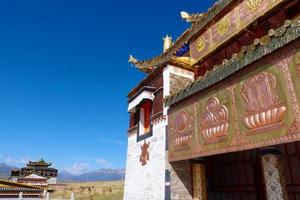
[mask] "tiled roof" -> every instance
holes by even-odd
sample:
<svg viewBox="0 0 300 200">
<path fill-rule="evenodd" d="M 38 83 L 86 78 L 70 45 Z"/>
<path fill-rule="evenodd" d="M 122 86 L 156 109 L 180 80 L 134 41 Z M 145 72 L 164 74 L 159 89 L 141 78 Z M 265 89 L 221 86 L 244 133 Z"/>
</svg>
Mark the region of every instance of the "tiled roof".
<svg viewBox="0 0 300 200">
<path fill-rule="evenodd" d="M 3 188 L 13 188 L 15 189 L 20 188 L 25 189 L 23 188 L 32 189 L 37 189 L 39 190 L 44 188 L 42 188 L 26 184 L 14 182 L 12 181 L 0 180 L 0 189 Z"/>
</svg>

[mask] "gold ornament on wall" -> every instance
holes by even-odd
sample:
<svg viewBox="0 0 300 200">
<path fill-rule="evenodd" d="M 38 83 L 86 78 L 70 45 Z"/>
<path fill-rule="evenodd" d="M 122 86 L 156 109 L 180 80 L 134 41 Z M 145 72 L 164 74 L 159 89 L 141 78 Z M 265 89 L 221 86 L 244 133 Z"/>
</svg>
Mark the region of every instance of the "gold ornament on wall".
<svg viewBox="0 0 300 200">
<path fill-rule="evenodd" d="M 251 13 L 253 13 L 261 6 L 262 0 L 246 0 L 246 4 L 248 9 Z"/>
<path fill-rule="evenodd" d="M 197 42 L 197 48 L 198 52 L 199 52 L 203 51 L 206 45 L 205 42 L 205 38 L 204 37 L 200 37 Z"/>
<path fill-rule="evenodd" d="M 219 35 L 223 35 L 228 32 L 229 27 L 230 23 L 230 21 L 228 17 L 226 16 L 222 18 L 219 22 L 217 26 L 217 31 Z"/>
</svg>

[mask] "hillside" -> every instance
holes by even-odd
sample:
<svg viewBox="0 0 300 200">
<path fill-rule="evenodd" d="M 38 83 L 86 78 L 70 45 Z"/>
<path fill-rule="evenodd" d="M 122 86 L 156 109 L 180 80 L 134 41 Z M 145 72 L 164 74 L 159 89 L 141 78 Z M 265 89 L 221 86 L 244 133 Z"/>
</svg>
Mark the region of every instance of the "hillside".
<svg viewBox="0 0 300 200">
<path fill-rule="evenodd" d="M 86 173 L 79 175 L 74 175 L 65 171 L 59 172 L 59 174 L 58 178 L 59 182 L 83 182 L 100 181 L 104 181 L 123 180 L 124 178 L 125 170 L 123 169 L 100 169 L 98 170 Z"/>
<path fill-rule="evenodd" d="M 79 175 L 74 175 L 65 171 L 59 172 L 58 177 L 59 182 L 81 182 L 102 181 L 106 181 L 123 180 L 124 178 L 125 170 L 123 169 L 100 169 L 98 170 L 86 173 Z M 0 163 L 0 178 L 3 179 L 7 179 L 10 175 L 12 169 L 16 169 L 16 167 L 10 166 L 4 163 Z"/>
<path fill-rule="evenodd" d="M 0 163 L 0 178 L 4 179 L 8 177 L 9 175 L 10 177 L 11 171 L 12 169 L 16 169 L 16 167 L 10 166 L 4 163 Z"/>
</svg>

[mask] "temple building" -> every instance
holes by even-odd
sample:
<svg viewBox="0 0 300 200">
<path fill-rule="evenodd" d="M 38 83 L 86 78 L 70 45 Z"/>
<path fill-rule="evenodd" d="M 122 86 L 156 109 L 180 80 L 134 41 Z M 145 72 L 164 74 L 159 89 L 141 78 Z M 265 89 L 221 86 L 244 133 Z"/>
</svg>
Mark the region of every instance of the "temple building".
<svg viewBox="0 0 300 200">
<path fill-rule="evenodd" d="M 170 36 L 164 37 L 163 52 L 159 55 L 148 60 L 139 60 L 131 55 L 128 61 L 147 76 L 131 90 L 128 96 L 129 127 L 124 199 L 129 200 L 282 200 L 297 200 L 300 196 L 300 12 L 300 0 L 218 0 L 207 12 L 192 14 L 181 12 L 181 16 L 190 26 L 174 42 Z"/>
<path fill-rule="evenodd" d="M 54 168 L 51 168 L 52 163 L 48 163 L 46 162 L 42 159 L 39 160 L 35 162 L 29 161 L 29 162 L 26 167 L 16 170 L 12 170 L 11 175 L 11 180 L 16 181 L 20 183 L 26 183 L 38 186 L 46 186 L 49 184 L 56 184 L 57 180 L 58 170 Z"/>
<path fill-rule="evenodd" d="M 40 200 L 45 199 L 46 190 L 43 188 L 38 187 L 30 185 L 18 183 L 10 181 L 0 180 L 0 199 L 9 200 L 15 200 L 13 199 L 20 200 L 24 199 L 33 200 Z"/>
</svg>

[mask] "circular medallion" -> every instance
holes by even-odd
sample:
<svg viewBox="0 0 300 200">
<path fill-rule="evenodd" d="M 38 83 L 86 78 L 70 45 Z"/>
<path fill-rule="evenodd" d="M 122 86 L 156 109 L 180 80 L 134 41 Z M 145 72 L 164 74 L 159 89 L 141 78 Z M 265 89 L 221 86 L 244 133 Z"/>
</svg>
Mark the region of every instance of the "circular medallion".
<svg viewBox="0 0 300 200">
<path fill-rule="evenodd" d="M 197 42 L 197 51 L 199 52 L 203 51 L 206 45 L 205 43 L 205 39 L 203 36 L 199 38 Z"/>
<path fill-rule="evenodd" d="M 184 111 L 180 112 L 176 117 L 175 122 L 175 126 L 176 130 L 178 133 L 182 133 L 187 129 L 188 125 L 188 114 Z"/>
<path fill-rule="evenodd" d="M 219 35 L 223 35 L 228 32 L 230 21 L 228 17 L 226 16 L 222 18 L 219 22 L 217 26 L 217 31 Z"/>
</svg>

